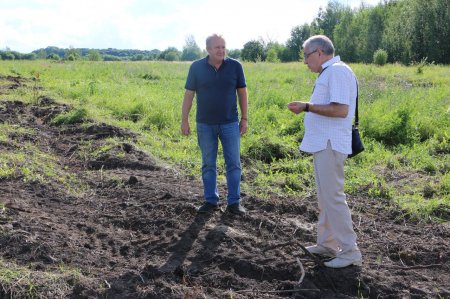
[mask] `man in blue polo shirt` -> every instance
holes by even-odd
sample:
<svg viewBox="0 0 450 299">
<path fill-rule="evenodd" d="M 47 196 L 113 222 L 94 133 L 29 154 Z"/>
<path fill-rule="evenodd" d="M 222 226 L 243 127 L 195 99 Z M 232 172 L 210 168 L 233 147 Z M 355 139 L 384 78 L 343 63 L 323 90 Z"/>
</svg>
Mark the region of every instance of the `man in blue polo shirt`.
<svg viewBox="0 0 450 299">
<path fill-rule="evenodd" d="M 236 60 L 226 57 L 225 39 L 221 35 L 213 34 L 206 39 L 206 48 L 209 55 L 192 63 L 190 67 L 185 86 L 185 92 L 182 109 L 181 133 L 188 136 L 191 132 L 189 122 L 189 113 L 191 109 L 194 97 L 196 95 L 197 110 L 196 117 L 198 142 L 202 156 L 202 174 L 205 202 L 198 210 L 199 213 L 208 213 L 218 210 L 219 196 L 217 185 L 217 164 L 218 140 L 222 143 L 223 154 L 226 166 L 227 192 L 227 211 L 236 214 L 245 215 L 246 211 L 240 202 L 240 185 L 241 175 L 240 152 L 240 136 L 246 133 L 248 117 L 248 105 L 246 83 L 242 65 Z M 241 116 L 239 121 L 237 103 L 239 103 Z"/>
</svg>

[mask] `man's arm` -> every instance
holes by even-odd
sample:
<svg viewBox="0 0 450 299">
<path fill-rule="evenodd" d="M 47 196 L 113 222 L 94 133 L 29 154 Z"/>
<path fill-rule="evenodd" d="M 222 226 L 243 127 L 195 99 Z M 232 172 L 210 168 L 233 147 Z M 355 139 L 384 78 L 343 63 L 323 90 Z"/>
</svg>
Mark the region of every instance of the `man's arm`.
<svg viewBox="0 0 450 299">
<path fill-rule="evenodd" d="M 182 133 L 184 135 L 188 135 L 192 132 L 190 132 L 189 118 L 189 113 L 191 109 L 195 93 L 195 91 L 188 90 L 186 89 L 183 101 L 182 108 L 181 134 Z"/>
<path fill-rule="evenodd" d="M 240 133 L 241 135 L 245 134 L 248 128 L 248 98 L 247 89 L 248 88 L 244 87 L 242 88 L 238 88 L 237 91 L 239 102 L 240 109 L 241 113 L 240 128 Z"/>
<path fill-rule="evenodd" d="M 323 105 L 313 104 L 309 103 L 301 102 L 292 102 L 288 104 L 288 109 L 297 114 L 305 111 L 308 104 L 309 111 L 323 116 L 344 118 L 348 116 L 349 106 L 347 105 L 333 102 L 329 104 Z"/>
</svg>

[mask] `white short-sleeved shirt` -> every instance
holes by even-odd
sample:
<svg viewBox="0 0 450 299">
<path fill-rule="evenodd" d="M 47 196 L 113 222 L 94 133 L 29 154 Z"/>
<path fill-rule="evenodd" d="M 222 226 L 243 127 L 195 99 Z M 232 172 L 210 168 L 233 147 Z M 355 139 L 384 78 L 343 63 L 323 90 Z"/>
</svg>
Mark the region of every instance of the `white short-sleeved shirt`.
<svg viewBox="0 0 450 299">
<path fill-rule="evenodd" d="M 304 127 L 305 133 L 299 149 L 305 152 L 314 153 L 326 149 L 328 140 L 330 140 L 332 149 L 345 154 L 351 154 L 351 133 L 352 123 L 355 111 L 357 92 L 357 79 L 350 67 L 341 61 L 339 56 L 335 56 L 322 65 L 323 71 L 316 80 L 310 103 L 320 105 L 325 105 L 333 102 L 343 104 L 349 105 L 349 111 L 346 118 L 322 116 L 311 112 L 305 113 L 304 122 Z"/>
</svg>

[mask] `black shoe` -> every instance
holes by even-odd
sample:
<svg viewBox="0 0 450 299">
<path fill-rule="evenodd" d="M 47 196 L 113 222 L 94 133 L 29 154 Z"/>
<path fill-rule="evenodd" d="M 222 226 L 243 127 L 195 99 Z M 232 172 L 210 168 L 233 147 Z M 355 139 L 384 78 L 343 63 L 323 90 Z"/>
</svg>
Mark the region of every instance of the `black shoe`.
<svg viewBox="0 0 450 299">
<path fill-rule="evenodd" d="M 240 203 L 235 203 L 237 204 L 228 205 L 227 207 L 227 211 L 233 214 L 240 215 L 244 215 L 248 212 L 247 211 Z"/>
<path fill-rule="evenodd" d="M 198 208 L 197 212 L 200 213 L 211 213 L 218 210 L 219 209 L 218 205 L 210 204 L 212 203 L 205 202 L 202 206 Z"/>
</svg>

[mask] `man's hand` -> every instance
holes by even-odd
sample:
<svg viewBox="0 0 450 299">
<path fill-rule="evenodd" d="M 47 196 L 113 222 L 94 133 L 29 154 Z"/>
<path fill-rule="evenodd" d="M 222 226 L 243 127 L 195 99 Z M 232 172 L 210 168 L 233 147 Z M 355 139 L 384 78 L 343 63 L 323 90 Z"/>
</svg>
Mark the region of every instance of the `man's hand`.
<svg viewBox="0 0 450 299">
<path fill-rule="evenodd" d="M 247 132 L 248 126 L 248 120 L 246 119 L 241 119 L 240 124 L 240 134 L 241 136 L 245 134 Z"/>
<path fill-rule="evenodd" d="M 293 112 L 293 113 L 298 114 L 304 111 L 305 111 L 306 107 L 306 103 L 297 101 L 293 102 L 290 102 L 288 105 L 288 109 Z"/>
<path fill-rule="evenodd" d="M 191 132 L 190 129 L 189 121 L 187 120 L 183 120 L 181 124 L 181 132 L 182 134 L 188 136 L 186 135 L 190 135 Z"/>
</svg>

